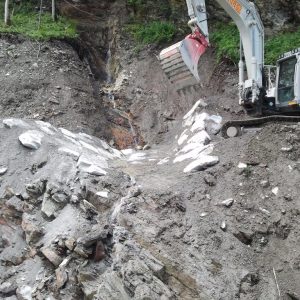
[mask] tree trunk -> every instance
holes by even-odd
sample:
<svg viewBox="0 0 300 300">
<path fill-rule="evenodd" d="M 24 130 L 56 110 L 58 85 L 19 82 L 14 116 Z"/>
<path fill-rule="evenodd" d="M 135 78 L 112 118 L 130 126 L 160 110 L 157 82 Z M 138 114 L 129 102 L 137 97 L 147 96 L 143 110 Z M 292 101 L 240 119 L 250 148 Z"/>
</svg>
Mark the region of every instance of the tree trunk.
<svg viewBox="0 0 300 300">
<path fill-rule="evenodd" d="M 56 11 L 55 0 L 52 0 L 52 17 L 53 21 L 56 21 Z"/>
<path fill-rule="evenodd" d="M 10 25 L 10 19 L 9 4 L 9 0 L 5 0 L 5 8 L 4 19 L 5 25 Z"/>
</svg>

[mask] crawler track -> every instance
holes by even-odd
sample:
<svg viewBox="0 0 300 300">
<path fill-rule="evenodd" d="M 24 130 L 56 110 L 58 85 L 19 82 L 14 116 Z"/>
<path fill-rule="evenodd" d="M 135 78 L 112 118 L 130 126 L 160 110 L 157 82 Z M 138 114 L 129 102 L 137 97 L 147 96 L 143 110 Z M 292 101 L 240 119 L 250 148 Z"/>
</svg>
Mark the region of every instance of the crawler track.
<svg viewBox="0 0 300 300">
<path fill-rule="evenodd" d="M 246 120 L 237 120 L 229 121 L 224 124 L 221 129 L 221 133 L 223 137 L 228 138 L 227 132 L 228 128 L 233 127 L 237 128 L 237 132 L 240 132 L 241 127 L 249 127 L 261 125 L 271 122 L 274 123 L 295 123 L 300 122 L 300 116 L 293 116 L 275 115 L 271 115 L 273 116 L 268 116 L 257 118 L 250 119 Z"/>
</svg>

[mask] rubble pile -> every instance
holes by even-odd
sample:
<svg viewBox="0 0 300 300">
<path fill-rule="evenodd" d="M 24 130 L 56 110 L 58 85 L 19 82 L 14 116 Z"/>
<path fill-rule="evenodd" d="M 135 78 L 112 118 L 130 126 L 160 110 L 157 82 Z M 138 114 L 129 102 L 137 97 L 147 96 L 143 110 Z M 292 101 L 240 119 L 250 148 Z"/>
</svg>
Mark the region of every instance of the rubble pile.
<svg viewBox="0 0 300 300">
<path fill-rule="evenodd" d="M 58 129 L 45 122 L 37 121 L 24 121 L 16 119 L 5 119 L 1 126 L 1 160 L 0 251 L 0 294 L 2 298 L 16 299 L 57 299 L 57 297 L 77 299 L 92 299 L 93 295 L 99 294 L 104 299 L 126 299 L 128 291 L 134 295 L 136 288 L 141 296 L 150 291 L 168 295 L 172 294 L 159 278 L 163 273 L 163 266 L 131 240 L 126 230 L 115 225 L 111 214 L 120 197 L 134 197 L 134 185 L 129 176 L 109 166 L 112 159 L 122 159 L 122 153 L 109 146 L 103 141 L 84 134 L 74 134 L 64 129 Z M 143 290 L 145 276 L 153 288 Z M 122 262 L 127 259 L 128 267 Z M 124 282 L 129 286 L 123 286 Z"/>
<path fill-rule="evenodd" d="M 83 133 L 76 134 L 62 128 L 58 129 L 46 122 L 15 119 L 4 119 L 0 128 L 1 146 L 0 226 L 1 240 L 0 271 L 0 295 L 5 298 L 15 296 L 19 299 L 69 299 L 70 295 L 77 299 L 132 299 L 170 299 L 175 296 L 166 283 L 165 266 L 133 238 L 126 223 L 122 218 L 123 213 L 133 214 L 137 212 L 142 190 L 133 177 L 124 173 L 117 167 L 121 162 L 130 164 L 135 161 L 132 156 L 143 157 L 146 150 L 131 154 L 131 158 L 126 156 L 126 151 L 119 151 L 109 146 L 106 142 Z"/>
</svg>

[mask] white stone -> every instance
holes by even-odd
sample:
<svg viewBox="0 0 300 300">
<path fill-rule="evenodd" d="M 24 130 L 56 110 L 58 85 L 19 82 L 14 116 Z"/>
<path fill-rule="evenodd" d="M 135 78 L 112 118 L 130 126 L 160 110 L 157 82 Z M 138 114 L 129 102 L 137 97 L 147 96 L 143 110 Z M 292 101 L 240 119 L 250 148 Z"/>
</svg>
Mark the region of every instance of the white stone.
<svg viewBox="0 0 300 300">
<path fill-rule="evenodd" d="M 136 152 L 131 155 L 130 156 L 128 159 L 129 162 L 138 161 L 144 160 L 146 159 L 145 155 L 146 157 L 146 154 L 142 152 Z"/>
<path fill-rule="evenodd" d="M 114 159 L 116 157 L 121 157 L 121 153 L 118 150 L 112 151 L 114 153 L 110 153 L 110 152 L 106 150 L 101 148 L 97 148 L 98 154 L 100 154 L 102 156 L 107 158 L 108 159 Z"/>
<path fill-rule="evenodd" d="M 99 150 L 95 147 L 83 141 L 79 141 L 83 148 L 84 147 L 86 149 L 90 150 L 96 153 L 99 153 Z"/>
<path fill-rule="evenodd" d="M 191 116 L 185 120 L 184 119 L 183 126 L 184 127 L 190 127 L 194 124 L 195 120 L 195 116 L 193 115 Z"/>
<path fill-rule="evenodd" d="M 76 136 L 76 135 L 68 130 L 63 128 L 59 128 L 59 129 L 62 133 L 63 134 L 68 137 L 74 138 L 75 140 Z"/>
<path fill-rule="evenodd" d="M 177 153 L 177 155 L 182 153 L 186 153 L 198 148 L 200 148 L 207 147 L 200 143 L 190 143 L 186 145 Z"/>
<path fill-rule="evenodd" d="M 272 189 L 272 193 L 276 196 L 278 195 L 279 189 L 280 188 L 276 187 Z"/>
<path fill-rule="evenodd" d="M 82 167 L 81 170 L 82 171 L 86 173 L 88 173 L 92 175 L 101 176 L 106 175 L 107 173 L 107 172 L 99 167 L 95 166 L 96 165 L 92 165 L 87 167 Z"/>
<path fill-rule="evenodd" d="M 91 136 L 85 133 L 80 132 L 78 135 L 80 137 L 86 138 L 92 141 L 95 139 Z"/>
<path fill-rule="evenodd" d="M 224 220 L 221 224 L 220 228 L 224 231 L 227 229 L 227 226 L 225 221 Z"/>
<path fill-rule="evenodd" d="M 124 149 L 122 150 L 121 151 L 121 152 L 123 155 L 128 156 L 134 153 L 134 149 Z"/>
<path fill-rule="evenodd" d="M 24 133 L 19 136 L 19 140 L 22 144 L 23 146 L 31 149 L 36 150 L 40 148 L 43 136 L 43 135 L 40 131 L 34 130 L 30 130 Z"/>
<path fill-rule="evenodd" d="M 19 119 L 16 119 L 13 118 L 9 119 L 4 119 L 3 122 L 4 125 L 9 128 L 16 127 L 24 128 L 28 128 L 30 126 L 27 123 Z"/>
<path fill-rule="evenodd" d="M 177 156 L 173 161 L 173 163 L 181 162 L 188 159 L 197 159 L 199 155 L 199 154 L 207 147 L 202 145 L 202 146 L 195 148 L 192 150 L 184 154 Z"/>
<path fill-rule="evenodd" d="M 103 157 L 99 155 L 82 154 L 79 159 L 77 165 L 77 166 L 81 166 L 85 165 L 86 166 L 95 165 L 101 168 L 108 168 L 108 164 L 106 159 Z"/>
<path fill-rule="evenodd" d="M 190 139 L 189 139 L 188 143 L 200 143 L 205 145 L 209 143 L 211 140 L 210 136 L 208 134 L 205 130 L 203 130 L 197 133 Z"/>
<path fill-rule="evenodd" d="M 292 145 L 291 147 L 285 147 L 281 148 L 281 151 L 284 152 L 291 152 L 293 149 Z"/>
<path fill-rule="evenodd" d="M 234 199 L 230 198 L 228 199 L 227 199 L 221 202 L 222 205 L 228 208 L 232 206 L 234 202 Z"/>
<path fill-rule="evenodd" d="M 188 165 L 184 170 L 184 173 L 188 173 L 193 171 L 204 170 L 218 163 L 219 162 L 219 158 L 215 156 L 202 156 Z"/>
<path fill-rule="evenodd" d="M 205 113 L 201 113 L 203 114 L 197 114 L 199 115 L 195 116 L 195 120 L 193 126 L 192 124 L 191 131 L 193 132 L 201 130 L 204 130 L 205 128 L 205 119 L 207 118 L 207 114 Z"/>
<path fill-rule="evenodd" d="M 99 176 L 104 175 L 108 174 L 107 173 L 104 169 L 109 167 L 108 166 L 107 161 L 102 157 L 100 155 L 96 156 L 88 155 L 90 156 L 85 155 L 81 155 L 77 163 L 77 168 L 82 171 L 90 174 Z"/>
<path fill-rule="evenodd" d="M 200 216 L 200 217 L 204 217 L 208 216 L 208 213 L 204 212 L 205 213 L 201 213 Z"/>
<path fill-rule="evenodd" d="M 169 162 L 170 157 L 167 157 L 163 159 L 158 162 L 157 165 L 162 165 L 168 162 Z"/>
<path fill-rule="evenodd" d="M 21 300 L 32 300 L 32 288 L 30 286 L 24 285 L 17 289 L 17 298 Z"/>
<path fill-rule="evenodd" d="M 246 169 L 247 168 L 247 164 L 241 162 L 238 164 L 238 168 L 241 169 Z"/>
<path fill-rule="evenodd" d="M 188 138 L 189 137 L 187 133 L 188 130 L 186 128 L 181 135 L 178 140 L 178 144 L 179 146 L 183 144 Z"/>
<path fill-rule="evenodd" d="M 58 152 L 65 154 L 72 157 L 73 158 L 77 161 L 80 155 L 80 153 L 74 150 L 70 149 L 66 147 L 62 147 L 58 149 Z"/>
<path fill-rule="evenodd" d="M 259 207 L 259 210 L 263 213 L 269 216 L 270 215 L 271 215 L 270 211 L 267 210 L 263 208 Z"/>
<path fill-rule="evenodd" d="M 183 118 L 185 120 L 192 116 L 201 103 L 202 100 L 200 98 L 194 105 L 192 108 Z"/>
<path fill-rule="evenodd" d="M 212 115 L 207 118 L 217 124 L 221 124 L 223 119 L 221 116 L 216 115 Z"/>
<path fill-rule="evenodd" d="M 53 127 L 50 123 L 41 121 L 35 121 L 35 122 L 43 132 L 50 135 L 54 135 L 57 130 L 57 129 Z"/>
<path fill-rule="evenodd" d="M 5 174 L 7 172 L 8 168 L 6 167 L 0 167 L 0 176 Z"/>
<path fill-rule="evenodd" d="M 95 194 L 103 198 L 108 198 L 108 191 L 100 191 Z"/>
</svg>

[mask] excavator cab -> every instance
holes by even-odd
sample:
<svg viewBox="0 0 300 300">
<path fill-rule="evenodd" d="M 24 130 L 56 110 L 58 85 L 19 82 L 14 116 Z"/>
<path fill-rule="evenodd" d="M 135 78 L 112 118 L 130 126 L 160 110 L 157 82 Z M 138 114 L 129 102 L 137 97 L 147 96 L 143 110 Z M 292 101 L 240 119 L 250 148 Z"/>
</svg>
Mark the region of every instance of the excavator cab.
<svg viewBox="0 0 300 300">
<path fill-rule="evenodd" d="M 299 96 L 300 82 L 300 67 L 299 69 L 300 61 L 300 48 L 289 52 L 282 55 L 278 62 L 277 81 L 277 105 L 279 108 L 290 107 L 299 108 L 300 100 Z"/>
</svg>

